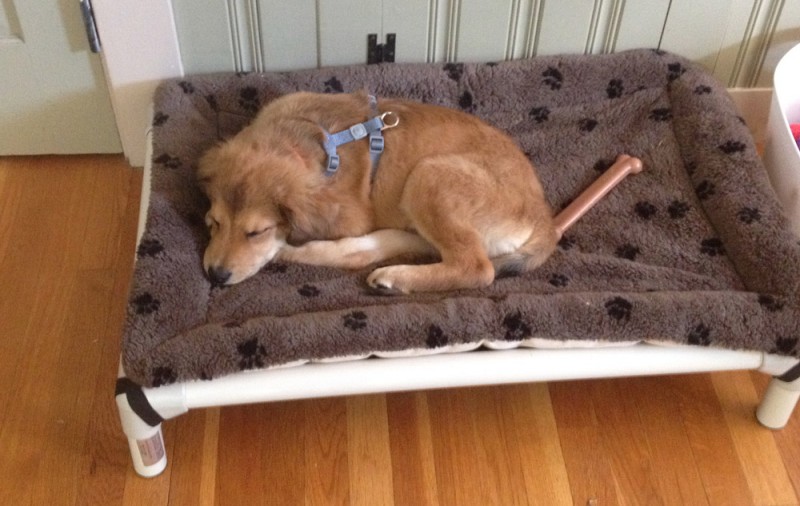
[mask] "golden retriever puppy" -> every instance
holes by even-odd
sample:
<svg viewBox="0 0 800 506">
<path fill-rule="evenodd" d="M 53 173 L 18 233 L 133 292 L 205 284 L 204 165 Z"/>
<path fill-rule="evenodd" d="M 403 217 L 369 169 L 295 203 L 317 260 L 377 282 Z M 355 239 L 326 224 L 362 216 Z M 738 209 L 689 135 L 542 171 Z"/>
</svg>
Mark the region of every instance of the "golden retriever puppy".
<svg viewBox="0 0 800 506">
<path fill-rule="evenodd" d="M 272 259 L 356 270 L 406 254 L 424 254 L 438 257 L 437 263 L 418 265 L 391 265 L 374 269 L 366 280 L 371 287 L 387 294 L 485 287 L 498 276 L 529 270 L 543 263 L 555 249 L 557 236 L 543 189 L 529 160 L 506 134 L 468 114 L 447 108 L 402 100 L 382 99 L 376 102 L 365 94 L 316 94 L 303 92 L 287 95 L 268 104 L 251 123 L 236 136 L 210 149 L 199 162 L 198 179 L 211 204 L 206 219 L 211 238 L 204 255 L 204 269 L 215 284 L 235 284 L 253 275 Z M 329 169 L 331 136 L 376 117 L 381 118 L 385 148 L 373 171 L 369 138 L 356 138 L 335 148 L 340 160 L 335 172 Z"/>
</svg>

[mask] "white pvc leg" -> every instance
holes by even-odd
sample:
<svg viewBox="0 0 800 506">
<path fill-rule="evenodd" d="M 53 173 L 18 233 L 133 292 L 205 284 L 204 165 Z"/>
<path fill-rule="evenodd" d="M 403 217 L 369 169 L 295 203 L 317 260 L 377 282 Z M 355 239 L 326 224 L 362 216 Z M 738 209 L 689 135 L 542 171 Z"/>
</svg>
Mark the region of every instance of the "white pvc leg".
<svg viewBox="0 0 800 506">
<path fill-rule="evenodd" d="M 770 382 L 762 400 L 757 409 L 756 416 L 760 423 L 768 428 L 775 429 L 781 429 L 787 424 L 795 407 L 800 399 L 800 379 L 789 382 L 782 381 L 777 378 L 773 378 Z"/>
<path fill-rule="evenodd" d="M 133 465 L 136 473 L 144 477 L 153 477 L 161 473 L 166 468 L 167 460 L 164 442 L 160 423 L 153 427 L 144 422 L 131 408 L 125 395 L 118 395 L 116 399 L 123 431 L 127 437 Z"/>
</svg>

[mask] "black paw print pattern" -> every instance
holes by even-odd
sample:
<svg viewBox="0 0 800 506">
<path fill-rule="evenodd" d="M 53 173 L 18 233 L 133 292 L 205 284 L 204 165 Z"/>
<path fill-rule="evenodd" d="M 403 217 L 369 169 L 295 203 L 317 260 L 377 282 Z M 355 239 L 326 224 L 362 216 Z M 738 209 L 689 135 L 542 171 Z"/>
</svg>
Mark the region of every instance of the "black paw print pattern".
<svg viewBox="0 0 800 506">
<path fill-rule="evenodd" d="M 137 255 L 139 258 L 148 257 L 155 257 L 165 249 L 159 240 L 153 239 L 143 239 L 140 244 L 137 250 Z"/>
<path fill-rule="evenodd" d="M 700 251 L 704 254 L 712 257 L 717 256 L 721 256 L 725 255 L 725 251 L 723 242 L 718 238 L 709 238 L 701 241 Z"/>
<path fill-rule="evenodd" d="M 780 353 L 786 355 L 796 355 L 797 353 L 798 338 L 779 337 L 776 341 L 775 352 Z"/>
<path fill-rule="evenodd" d="M 730 155 L 742 152 L 746 150 L 746 145 L 738 141 L 730 140 L 719 146 L 719 149 L 724 153 Z"/>
<path fill-rule="evenodd" d="M 136 314 L 141 315 L 147 315 L 158 311 L 160 304 L 160 300 L 156 299 L 149 293 L 145 292 L 133 299 L 132 302 Z"/>
<path fill-rule="evenodd" d="M 169 115 L 166 114 L 162 112 L 158 112 L 154 115 L 152 125 L 155 127 L 161 126 L 165 124 L 169 118 Z"/>
<path fill-rule="evenodd" d="M 618 247 L 615 252 L 615 256 L 619 258 L 625 259 L 633 261 L 641 253 L 640 248 L 630 244 L 626 243 Z"/>
<path fill-rule="evenodd" d="M 277 274 L 286 273 L 289 267 L 285 264 L 277 262 L 273 262 L 267 264 L 264 269 L 267 273 Z"/>
<path fill-rule="evenodd" d="M 654 217 L 657 213 L 657 207 L 651 203 L 646 201 L 641 201 L 636 203 L 634 207 L 634 211 L 641 219 L 649 220 Z"/>
<path fill-rule="evenodd" d="M 569 279 L 566 275 L 560 274 L 554 274 L 550 276 L 548 282 L 555 287 L 566 287 L 569 283 Z"/>
<path fill-rule="evenodd" d="M 172 169 L 176 169 L 181 166 L 181 162 L 180 158 L 171 156 L 171 155 L 165 153 L 153 159 L 154 163 L 161 165 L 166 168 Z"/>
<path fill-rule="evenodd" d="M 298 292 L 301 296 L 310 298 L 320 296 L 320 291 L 316 286 L 306 284 L 299 288 Z"/>
<path fill-rule="evenodd" d="M 455 81 L 460 80 L 463 74 L 464 70 L 464 63 L 446 63 L 443 68 L 447 74 L 449 78 Z"/>
<path fill-rule="evenodd" d="M 459 99 L 458 103 L 460 108 L 465 111 L 472 112 L 474 111 L 473 96 L 469 91 L 464 91 L 464 92 Z"/>
<path fill-rule="evenodd" d="M 711 342 L 710 335 L 711 331 L 709 327 L 701 323 L 691 329 L 687 336 L 687 342 L 693 345 L 708 346 Z"/>
<path fill-rule="evenodd" d="M 576 241 L 570 236 L 564 235 L 558 242 L 558 247 L 565 251 L 572 249 L 576 245 Z"/>
<path fill-rule="evenodd" d="M 338 79 L 337 77 L 333 76 L 331 78 L 324 82 L 324 93 L 342 93 L 344 90 L 342 83 Z"/>
<path fill-rule="evenodd" d="M 258 90 L 253 87 L 246 87 L 240 90 L 238 102 L 241 108 L 251 113 L 257 113 L 260 107 L 260 102 Z"/>
<path fill-rule="evenodd" d="M 669 215 L 671 219 L 675 220 L 684 218 L 690 210 L 690 207 L 687 202 L 675 200 L 670 203 L 667 210 Z"/>
<path fill-rule="evenodd" d="M 211 109 L 216 112 L 219 112 L 219 107 L 218 102 L 215 95 L 208 95 L 205 97 L 206 101 Z"/>
<path fill-rule="evenodd" d="M 712 93 L 712 88 L 706 85 L 699 85 L 695 87 L 694 92 L 695 94 L 700 95 L 708 94 Z"/>
<path fill-rule="evenodd" d="M 614 297 L 605 303 L 605 307 L 608 315 L 616 321 L 629 321 L 633 306 L 629 301 L 621 297 Z"/>
<path fill-rule="evenodd" d="M 360 311 L 354 311 L 343 316 L 343 320 L 344 326 L 352 330 L 359 330 L 365 328 L 367 325 L 367 316 L 364 312 Z"/>
<path fill-rule="evenodd" d="M 239 364 L 240 371 L 249 369 L 262 368 L 265 366 L 264 358 L 266 357 L 266 350 L 264 346 L 258 342 L 257 338 L 254 337 L 237 345 L 237 351 L 240 357 Z"/>
<path fill-rule="evenodd" d="M 686 71 L 682 64 L 677 62 L 675 63 L 668 64 L 668 80 L 673 81 L 681 77 Z"/>
<path fill-rule="evenodd" d="M 542 82 L 551 88 L 551 90 L 560 90 L 562 86 L 563 82 L 563 75 L 557 68 L 553 67 L 549 67 L 541 74 L 544 78 Z"/>
<path fill-rule="evenodd" d="M 749 207 L 743 207 L 737 214 L 739 220 L 746 224 L 751 224 L 755 222 L 760 221 L 761 217 L 760 209 Z"/>
<path fill-rule="evenodd" d="M 593 169 L 598 172 L 604 172 L 610 168 L 613 165 L 614 161 L 613 159 L 600 159 L 594 164 Z"/>
<path fill-rule="evenodd" d="M 185 94 L 192 94 L 195 92 L 195 88 L 193 84 L 191 82 L 187 81 L 182 81 L 178 83 L 178 84 Z"/>
<path fill-rule="evenodd" d="M 768 294 L 760 294 L 758 298 L 758 303 L 765 309 L 770 312 L 776 312 L 781 311 L 784 307 L 784 302 L 778 298 Z"/>
<path fill-rule="evenodd" d="M 700 200 L 705 200 L 715 194 L 716 188 L 714 184 L 707 180 L 703 180 L 695 189 L 695 192 Z"/>
<path fill-rule="evenodd" d="M 447 345 L 449 341 L 448 336 L 444 333 L 442 329 L 436 325 L 429 325 L 427 332 L 426 346 L 429 348 L 437 348 L 442 347 Z"/>
<path fill-rule="evenodd" d="M 535 123 L 543 123 L 549 119 L 550 112 L 549 108 L 545 107 L 533 107 L 529 112 L 529 116 L 537 122 Z"/>
<path fill-rule="evenodd" d="M 651 111 L 649 118 L 654 121 L 660 122 L 664 122 L 668 121 L 672 119 L 672 113 L 670 108 L 656 108 Z"/>
<path fill-rule="evenodd" d="M 507 315 L 502 322 L 506 330 L 504 337 L 505 340 L 512 341 L 518 341 L 531 336 L 532 332 L 530 326 L 522 317 L 520 311 L 516 311 Z"/>
<path fill-rule="evenodd" d="M 606 89 L 606 92 L 609 99 L 613 99 L 622 97 L 624 90 L 623 81 L 620 79 L 612 79 L 609 83 Z"/>
<path fill-rule="evenodd" d="M 172 368 L 163 366 L 159 366 L 154 368 L 152 372 L 152 382 L 155 387 L 171 384 L 175 382 L 177 378 L 175 373 Z"/>
<path fill-rule="evenodd" d="M 583 118 L 579 123 L 579 128 L 581 132 L 588 133 L 593 131 L 598 125 L 598 121 L 594 119 L 590 118 Z"/>
</svg>

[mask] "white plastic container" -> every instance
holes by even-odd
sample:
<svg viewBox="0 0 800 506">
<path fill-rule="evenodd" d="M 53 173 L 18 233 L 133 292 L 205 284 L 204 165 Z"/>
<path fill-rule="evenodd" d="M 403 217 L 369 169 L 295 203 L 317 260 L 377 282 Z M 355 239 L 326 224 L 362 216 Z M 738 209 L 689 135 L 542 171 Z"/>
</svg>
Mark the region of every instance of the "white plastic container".
<svg viewBox="0 0 800 506">
<path fill-rule="evenodd" d="M 774 73 L 774 90 L 768 123 L 764 155 L 763 159 L 772 184 L 786 212 L 794 223 L 793 230 L 796 235 L 800 236 L 800 211 L 800 152 L 789 127 L 789 123 L 800 123 L 800 43 L 791 49 L 779 62 Z"/>
</svg>

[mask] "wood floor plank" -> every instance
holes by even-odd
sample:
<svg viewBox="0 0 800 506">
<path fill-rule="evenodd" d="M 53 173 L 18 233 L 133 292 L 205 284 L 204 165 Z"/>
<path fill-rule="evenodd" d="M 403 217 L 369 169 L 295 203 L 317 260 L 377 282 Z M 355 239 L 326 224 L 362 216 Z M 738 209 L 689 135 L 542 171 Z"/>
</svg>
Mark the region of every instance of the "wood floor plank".
<svg viewBox="0 0 800 506">
<path fill-rule="evenodd" d="M 636 379 L 600 379 L 592 382 L 587 393 L 593 405 L 603 446 L 611 465 L 618 496 L 624 499 L 623 503 L 640 505 L 661 504 L 662 500 L 655 486 L 655 477 L 651 464 L 652 460 L 644 426 L 639 416 L 639 407 L 627 392 L 629 383 L 637 381 Z M 614 399 L 616 409 L 607 409 L 608 399 Z"/>
<path fill-rule="evenodd" d="M 481 462 L 476 442 L 480 437 L 471 413 L 470 398 L 475 389 L 454 389 L 428 392 L 427 396 L 432 435 L 439 502 L 442 506 L 449 506 L 467 504 L 493 504 L 493 499 L 486 488 L 482 471 L 485 464 Z"/>
<path fill-rule="evenodd" d="M 516 441 L 513 448 L 509 448 L 509 453 L 517 453 L 527 498 L 526 504 L 548 506 L 567 505 L 572 504 L 571 492 L 559 441 L 558 432 L 547 385 L 542 383 L 526 385 L 512 385 L 497 389 L 486 389 L 495 394 L 502 411 L 503 424 L 501 428 L 504 433 L 514 433 Z"/>
<path fill-rule="evenodd" d="M 627 380 L 624 385 L 624 392 L 638 408 L 639 417 L 646 435 L 649 452 L 649 461 L 659 501 L 667 505 L 681 506 L 688 504 L 699 506 L 709 503 L 694 458 L 691 445 L 685 431 L 678 398 L 671 387 L 676 378 L 669 376 L 663 377 L 647 377 Z"/>
<path fill-rule="evenodd" d="M 800 463 L 800 418 L 796 407 L 794 416 L 792 416 L 785 427 L 779 430 L 771 430 L 774 439 L 794 488 L 796 498 L 800 496 L 800 465 L 791 465 L 791 463 Z M 765 374 L 755 371 L 750 373 L 750 377 L 754 385 L 759 400 L 763 398 L 763 395 L 770 381 L 771 377 Z"/>
<path fill-rule="evenodd" d="M 78 495 L 76 504 L 90 506 L 100 504 L 110 506 L 122 504 L 127 470 L 130 465 L 130 458 L 126 451 L 125 439 L 121 435 L 115 402 L 109 402 L 110 387 L 115 382 L 120 347 L 119 334 L 124 315 L 132 271 L 131 257 L 134 250 L 142 176 L 142 171 L 126 168 L 121 156 L 109 165 L 100 164 L 99 170 L 117 170 L 127 182 L 114 190 L 108 189 L 110 195 L 126 198 L 125 209 L 119 223 L 118 237 L 109 239 L 116 243 L 115 261 L 113 265 L 113 287 L 110 293 L 102 294 L 112 301 L 100 338 L 101 350 L 97 375 L 93 378 L 91 416 L 84 444 L 84 459 L 83 470 L 78 486 Z M 103 157 L 104 162 L 110 159 Z"/>
<path fill-rule="evenodd" d="M 569 478 L 573 501 L 577 505 L 585 505 L 593 502 L 599 505 L 613 505 L 621 503 L 616 490 L 611 464 L 602 441 L 602 435 L 594 405 L 587 397 L 587 393 L 591 388 L 592 381 L 578 381 L 574 382 L 558 382 L 549 384 L 549 390 L 566 469 Z M 613 403 L 612 399 L 607 400 Z"/>
<path fill-rule="evenodd" d="M 364 395 L 347 397 L 348 459 L 350 494 L 350 504 L 356 506 L 391 506 L 394 502 L 388 421 L 385 395 Z"/>
<path fill-rule="evenodd" d="M 740 504 L 744 505 L 754 504 L 745 474 L 737 455 L 734 442 L 709 374 L 694 374 L 675 377 L 672 383 L 672 390 L 677 395 L 686 432 L 704 488 L 709 504 L 716 505 Z"/>
<path fill-rule="evenodd" d="M 187 504 L 198 505 L 203 502 L 203 490 L 209 488 L 213 498 L 214 489 L 198 478 L 204 478 L 205 461 L 204 463 L 207 414 L 204 410 L 187 412 L 173 422 L 175 426 L 174 434 L 170 442 L 173 449 L 170 458 L 171 475 L 168 500 L 168 504 Z M 213 478 L 210 483 L 216 483 Z"/>
<path fill-rule="evenodd" d="M 350 500 L 348 453 L 348 428 L 347 403 L 344 398 L 333 398 L 314 400 L 305 402 L 306 429 L 305 434 L 305 464 L 307 470 L 305 484 L 306 491 L 305 498 L 305 505 L 348 505 Z"/>
<path fill-rule="evenodd" d="M 397 506 L 434 506 L 439 504 L 430 420 L 428 409 L 427 394 L 423 392 L 400 393 L 387 396 L 387 406 L 389 422 L 393 479 L 394 501 Z"/>
<path fill-rule="evenodd" d="M 798 500 L 771 432 L 765 428 L 753 430 L 756 423 L 754 412 L 758 403 L 754 386 L 747 371 L 732 371 L 711 374 L 714 387 L 723 409 L 724 417 L 730 430 L 737 453 L 755 503 L 760 504 L 790 504 Z"/>
<path fill-rule="evenodd" d="M 218 469 L 218 450 L 219 432 L 220 408 L 209 408 L 205 410 L 205 420 L 202 457 L 202 466 L 200 474 L 199 492 L 200 494 L 199 500 L 195 503 L 199 506 L 214 506 L 216 497 L 216 480 Z"/>
<path fill-rule="evenodd" d="M 306 470 L 304 445 L 305 429 L 305 408 L 302 401 L 293 401 L 221 408 L 218 451 L 217 499 L 220 506 L 245 504 L 262 505 L 304 504 L 306 473 L 313 470 Z"/>
</svg>

